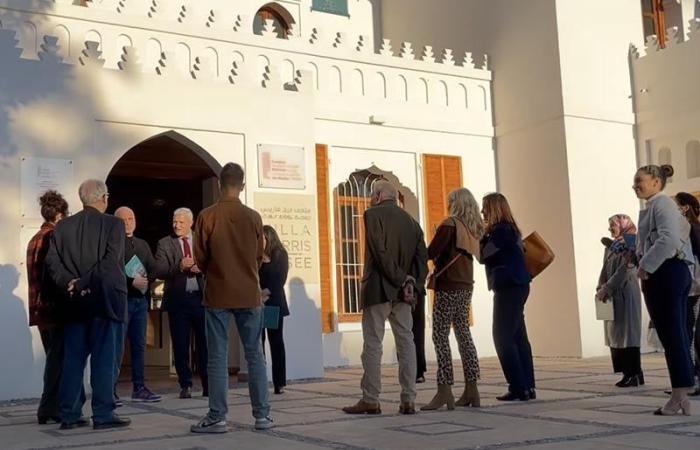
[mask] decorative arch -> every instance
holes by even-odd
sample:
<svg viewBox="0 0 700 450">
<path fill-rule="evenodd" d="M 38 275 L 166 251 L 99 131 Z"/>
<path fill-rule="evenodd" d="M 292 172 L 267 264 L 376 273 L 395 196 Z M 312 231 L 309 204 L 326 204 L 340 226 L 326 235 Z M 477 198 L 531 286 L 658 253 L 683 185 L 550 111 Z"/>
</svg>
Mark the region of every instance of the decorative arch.
<svg viewBox="0 0 700 450">
<path fill-rule="evenodd" d="M 343 92 L 343 85 L 342 74 L 340 68 L 336 66 L 332 66 L 329 71 L 329 86 L 330 92 L 334 93 L 338 93 L 338 94 Z"/>
<path fill-rule="evenodd" d="M 658 164 L 661 165 L 666 165 L 664 164 L 672 165 L 673 161 L 672 152 L 670 148 L 666 147 L 661 147 L 658 152 Z M 670 177 L 667 182 L 672 182 L 674 177 Z"/>
<path fill-rule="evenodd" d="M 66 60 L 70 58 L 71 54 L 71 34 L 67 27 L 60 24 L 55 26 L 51 34 L 56 37 L 58 41 L 57 43 L 58 47 L 58 54 Z"/>
<path fill-rule="evenodd" d="M 429 104 L 430 100 L 429 91 L 429 86 L 428 81 L 424 78 L 420 77 L 422 78 L 419 78 L 420 98 L 421 102 L 426 103 L 424 104 Z"/>
<path fill-rule="evenodd" d="M 356 68 L 351 73 L 351 94 L 359 96 L 365 96 L 365 88 L 364 75 L 361 70 Z"/>
<path fill-rule="evenodd" d="M 84 37 L 85 42 L 96 42 L 99 44 L 98 47 L 99 50 L 102 50 L 102 37 L 100 33 L 98 31 L 94 30 L 90 30 L 85 33 L 85 39 Z"/>
<path fill-rule="evenodd" d="M 281 39 L 286 39 L 289 35 L 292 26 L 295 22 L 294 18 L 290 12 L 283 6 L 276 2 L 270 2 L 261 7 L 255 14 L 253 22 L 253 30 L 254 34 L 261 35 L 266 21 L 272 19 L 275 32 L 277 33 L 277 37 Z"/>
</svg>

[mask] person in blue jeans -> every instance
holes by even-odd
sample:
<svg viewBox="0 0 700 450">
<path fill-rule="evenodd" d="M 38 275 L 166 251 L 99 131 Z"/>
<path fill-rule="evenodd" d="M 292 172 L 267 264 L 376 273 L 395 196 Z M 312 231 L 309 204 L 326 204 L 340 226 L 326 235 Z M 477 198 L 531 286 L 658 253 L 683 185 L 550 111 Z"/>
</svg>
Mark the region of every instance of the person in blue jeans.
<svg viewBox="0 0 700 450">
<path fill-rule="evenodd" d="M 531 346 L 528 338 L 524 315 L 524 307 L 529 295 L 531 278 L 526 268 L 521 235 L 506 198 L 501 193 L 493 193 L 484 197 L 482 204 L 486 233 L 481 242 L 481 261 L 485 264 L 488 286 L 494 293 L 493 325 L 493 338 L 500 364 L 509 387 L 508 392 L 496 398 L 500 401 L 526 401 L 536 398 L 534 371 Z"/>
<path fill-rule="evenodd" d="M 206 278 L 204 297 L 206 341 L 208 348 L 209 411 L 198 423 L 191 426 L 191 431 L 197 433 L 224 433 L 228 431 L 226 417 L 228 410 L 228 335 L 231 319 L 235 319 L 249 370 L 249 393 L 256 430 L 272 429 L 273 421 L 269 414 L 268 385 L 265 360 L 262 349 L 263 315 L 262 299 L 258 272 L 263 259 L 264 248 L 262 219 L 258 213 L 242 204 L 240 195 L 244 187 L 244 173 L 241 165 L 230 163 L 223 167 L 219 179 L 221 194 L 219 201 L 199 214 L 194 233 L 195 248 L 194 255 L 197 265 Z"/>
<path fill-rule="evenodd" d="M 153 393 L 145 385 L 145 357 L 148 311 L 149 277 L 154 271 L 154 258 L 148 245 L 145 241 L 134 236 L 136 225 L 136 219 L 133 210 L 124 206 L 117 209 L 113 215 L 124 222 L 126 234 L 124 256 L 127 280 L 127 302 L 128 314 L 127 321 L 121 329 L 120 342 L 121 346 L 118 350 L 115 367 L 116 371 L 115 382 L 115 401 L 118 406 L 120 402 L 116 392 L 116 385 L 123 358 L 125 339 L 129 339 L 131 353 L 132 379 L 133 388 L 131 400 L 135 402 L 157 402 L 161 401 L 161 396 Z"/>
</svg>

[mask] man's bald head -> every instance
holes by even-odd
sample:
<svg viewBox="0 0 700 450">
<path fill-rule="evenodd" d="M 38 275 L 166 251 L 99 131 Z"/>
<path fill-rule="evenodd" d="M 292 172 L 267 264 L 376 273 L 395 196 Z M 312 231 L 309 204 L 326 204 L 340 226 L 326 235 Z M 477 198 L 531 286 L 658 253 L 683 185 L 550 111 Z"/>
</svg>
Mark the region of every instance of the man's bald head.
<svg viewBox="0 0 700 450">
<path fill-rule="evenodd" d="M 136 226 L 136 221 L 135 214 L 131 208 L 125 206 L 121 206 L 115 211 L 114 215 L 123 221 L 125 226 L 126 234 L 129 237 L 133 236 Z"/>
<path fill-rule="evenodd" d="M 379 180 L 374 182 L 372 186 L 371 198 L 373 204 L 377 204 L 383 202 L 387 200 L 396 200 L 398 196 L 398 191 L 392 184 L 385 180 Z"/>
</svg>

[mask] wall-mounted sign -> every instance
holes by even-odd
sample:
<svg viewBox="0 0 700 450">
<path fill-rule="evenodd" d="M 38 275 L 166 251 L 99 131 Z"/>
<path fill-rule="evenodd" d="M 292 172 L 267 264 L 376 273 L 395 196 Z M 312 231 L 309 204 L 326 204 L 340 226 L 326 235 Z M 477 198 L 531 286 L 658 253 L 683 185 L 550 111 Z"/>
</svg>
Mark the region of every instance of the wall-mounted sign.
<svg viewBox="0 0 700 450">
<path fill-rule="evenodd" d="M 21 216 L 26 219 L 41 219 L 40 209 L 38 199 L 46 190 L 55 190 L 67 197 L 71 194 L 70 190 L 74 189 L 73 170 L 72 160 L 63 159 L 41 158 L 26 157 L 21 159 Z"/>
<path fill-rule="evenodd" d="M 259 187 L 268 188 L 297 189 L 302 190 L 306 188 L 305 157 L 305 151 L 304 147 L 276 145 L 258 144 L 258 163 Z"/>
<path fill-rule="evenodd" d="M 289 255 L 289 272 L 288 281 L 297 278 L 307 284 L 317 284 L 319 279 L 319 268 L 317 220 L 316 211 L 317 206 L 315 197 L 310 195 L 286 194 L 274 194 L 258 192 L 254 196 L 254 207 L 260 214 L 265 225 L 271 225 L 277 232 Z"/>
<path fill-rule="evenodd" d="M 348 0 L 312 0 L 312 10 L 322 12 L 339 15 L 345 16 L 349 16 L 348 7 Z"/>
</svg>

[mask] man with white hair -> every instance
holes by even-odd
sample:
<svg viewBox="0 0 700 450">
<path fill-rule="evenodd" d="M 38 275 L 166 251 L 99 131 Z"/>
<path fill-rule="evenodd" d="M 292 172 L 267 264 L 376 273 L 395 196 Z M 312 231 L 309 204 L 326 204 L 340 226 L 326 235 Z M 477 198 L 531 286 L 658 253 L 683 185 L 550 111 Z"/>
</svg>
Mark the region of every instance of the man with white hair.
<svg viewBox="0 0 700 450">
<path fill-rule="evenodd" d="M 381 371 L 382 347 L 386 320 L 389 320 L 395 340 L 399 366 L 399 380 L 401 388 L 399 413 L 404 414 L 415 414 L 416 380 L 416 356 L 412 328 L 412 304 L 415 300 L 412 288 L 423 286 L 427 272 L 427 252 L 421 227 L 409 214 L 399 207 L 397 189 L 384 179 L 373 183 L 371 197 L 371 207 L 364 212 L 365 248 L 364 272 L 361 284 L 362 328 L 364 344 L 361 357 L 364 371 L 361 383 L 362 398 L 354 405 L 343 408 L 347 414 L 380 414 Z"/>
<path fill-rule="evenodd" d="M 89 425 L 88 421 L 82 417 L 82 407 L 85 401 L 83 386 L 84 368 L 89 355 L 91 363 L 91 373 L 93 429 L 103 429 L 129 426 L 130 420 L 116 415 L 113 388 L 115 381 L 114 367 L 119 341 L 127 314 L 127 290 L 123 259 L 124 255 L 125 230 L 123 222 L 115 217 L 104 214 L 107 208 L 109 194 L 104 181 L 90 179 L 82 183 L 79 188 L 79 196 L 84 208 L 78 213 L 59 222 L 56 227 L 46 259 L 46 271 L 56 285 L 65 292 L 65 305 L 71 322 L 65 326 L 63 373 L 59 390 L 61 429 L 69 429 Z"/>
<path fill-rule="evenodd" d="M 192 234 L 193 214 L 191 210 L 185 207 L 174 210 L 172 226 L 173 233 L 161 239 L 158 243 L 155 259 L 155 276 L 165 281 L 164 290 L 163 307 L 168 313 L 170 331 L 176 370 L 180 387 L 180 398 L 192 398 L 192 372 L 190 366 L 190 352 L 192 331 L 194 331 L 195 345 L 197 356 L 197 367 L 201 379 L 204 397 L 208 397 L 207 355 L 203 299 L 204 286 L 201 272 L 194 261 L 193 232 Z"/>
</svg>

